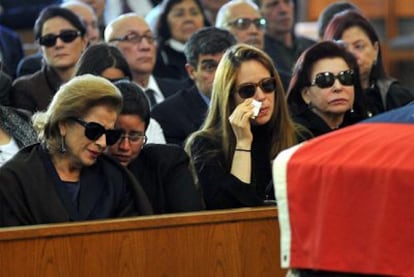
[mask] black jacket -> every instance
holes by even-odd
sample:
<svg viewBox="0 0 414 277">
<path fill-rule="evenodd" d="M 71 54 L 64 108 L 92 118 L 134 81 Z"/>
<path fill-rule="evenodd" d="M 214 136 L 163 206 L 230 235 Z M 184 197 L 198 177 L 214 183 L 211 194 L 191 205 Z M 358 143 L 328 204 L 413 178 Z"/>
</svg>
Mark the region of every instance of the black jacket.
<svg viewBox="0 0 414 277">
<path fill-rule="evenodd" d="M 80 182 L 80 190 L 77 210 L 70 202 L 70 196 L 62 191 L 56 172 L 50 169 L 50 157 L 40 144 L 35 144 L 21 150 L 10 160 L 0 168 L 0 226 L 9 226 L 54 223 L 119 217 L 152 214 L 152 209 L 144 192 L 135 178 L 119 164 L 104 154 L 99 157 L 95 164 L 82 170 Z"/>
<path fill-rule="evenodd" d="M 128 165 L 128 168 L 139 181 L 148 196 L 156 214 L 196 211 L 204 209 L 201 193 L 196 187 L 191 173 L 189 169 L 189 160 L 187 155 L 182 148 L 174 145 L 154 144 L 149 144 L 144 146 L 137 158 Z"/>
<path fill-rule="evenodd" d="M 181 90 L 161 103 L 153 107 L 151 114 L 154 119 L 160 124 L 163 130 L 167 143 L 177 144 L 182 146 L 186 138 L 193 132 L 199 129 L 205 118 L 208 107 L 207 103 L 203 100 L 195 86 L 194 86 L 190 88 Z"/>
</svg>

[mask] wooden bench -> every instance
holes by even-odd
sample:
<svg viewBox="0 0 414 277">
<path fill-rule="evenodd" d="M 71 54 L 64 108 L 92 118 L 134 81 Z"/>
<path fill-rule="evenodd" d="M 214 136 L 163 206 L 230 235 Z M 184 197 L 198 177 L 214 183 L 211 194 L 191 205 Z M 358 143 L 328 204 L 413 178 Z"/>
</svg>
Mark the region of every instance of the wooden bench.
<svg viewBox="0 0 414 277">
<path fill-rule="evenodd" d="M 280 268 L 279 230 L 276 207 L 264 207 L 167 215 L 64 224 L 42 225 L 23 227 L 0 228 L 0 265 L 2 276 L 177 276 L 183 277 L 222 276 L 285 276 L 285 271 Z"/>
</svg>

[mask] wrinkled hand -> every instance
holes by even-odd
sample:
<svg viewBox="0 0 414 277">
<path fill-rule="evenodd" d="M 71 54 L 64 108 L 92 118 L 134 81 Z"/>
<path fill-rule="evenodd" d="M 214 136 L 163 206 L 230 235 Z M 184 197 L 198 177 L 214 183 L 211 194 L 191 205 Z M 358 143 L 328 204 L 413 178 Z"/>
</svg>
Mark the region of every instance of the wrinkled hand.
<svg viewBox="0 0 414 277">
<path fill-rule="evenodd" d="M 251 130 L 250 120 L 253 115 L 253 111 L 254 107 L 252 103 L 252 98 L 245 100 L 236 107 L 233 112 L 229 117 L 229 121 L 233 131 L 236 137 L 238 147 L 239 146 L 245 146 L 250 147 L 253 137 Z"/>
</svg>

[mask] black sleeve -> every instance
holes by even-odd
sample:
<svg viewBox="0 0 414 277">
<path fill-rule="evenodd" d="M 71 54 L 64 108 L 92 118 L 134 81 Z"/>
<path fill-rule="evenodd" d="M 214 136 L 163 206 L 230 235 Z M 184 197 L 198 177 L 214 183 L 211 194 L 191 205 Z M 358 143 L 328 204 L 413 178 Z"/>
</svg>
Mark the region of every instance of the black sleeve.
<svg viewBox="0 0 414 277">
<path fill-rule="evenodd" d="M 191 146 L 192 160 L 197 175 L 198 181 L 203 191 L 207 209 L 219 209 L 234 208 L 250 206 L 258 206 L 263 204 L 263 199 L 260 198 L 254 186 L 243 182 L 229 172 L 224 165 L 224 159 L 221 154 L 217 154 L 217 156 L 206 158 L 205 153 L 217 147 L 205 139 L 197 139 Z"/>
</svg>

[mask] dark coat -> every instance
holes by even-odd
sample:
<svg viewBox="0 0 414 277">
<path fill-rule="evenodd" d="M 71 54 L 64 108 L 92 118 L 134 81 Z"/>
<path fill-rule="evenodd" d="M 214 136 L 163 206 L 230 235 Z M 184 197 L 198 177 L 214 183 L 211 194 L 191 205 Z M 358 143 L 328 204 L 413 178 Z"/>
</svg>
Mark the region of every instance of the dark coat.
<svg viewBox="0 0 414 277">
<path fill-rule="evenodd" d="M 207 112 L 208 106 L 199 93 L 197 87 L 193 86 L 192 88 L 181 90 L 161 103 L 152 108 L 151 115 L 162 127 L 167 143 L 177 144 L 182 146 L 185 140 L 190 134 L 199 129 L 205 118 Z"/>
<path fill-rule="evenodd" d="M 165 78 L 169 78 L 173 79 L 182 80 L 188 78 L 188 74 L 185 68 L 186 60 L 184 53 L 177 51 L 173 49 L 168 45 L 163 45 L 165 46 L 159 48 L 157 54 L 157 58 L 154 70 L 153 72 L 154 76 Z"/>
<path fill-rule="evenodd" d="M 17 33 L 7 28 L 0 25 L 0 51 L 2 55 L 3 59 L 2 61 L 3 65 L 3 70 L 9 75 L 15 79 L 17 66 L 19 62 L 24 56 L 24 54 L 21 40 Z"/>
<path fill-rule="evenodd" d="M 104 155 L 100 156 L 94 165 L 84 168 L 81 173 L 78 209 L 74 208 L 69 195 L 62 192 L 62 184 L 55 170 L 50 167 L 50 157 L 40 144 L 35 144 L 21 150 L 10 160 L 0 168 L 0 226 L 9 226 L 53 223 L 99 219 L 151 214 L 152 210 L 146 196 L 138 182 L 121 165 Z"/>
<path fill-rule="evenodd" d="M 171 96 L 181 89 L 184 85 L 185 87 L 187 83 L 184 81 L 167 78 L 165 78 L 155 77 L 155 80 L 161 91 L 161 92 L 164 96 L 164 98 L 167 98 Z"/>
<path fill-rule="evenodd" d="M 58 75 L 52 69 L 47 66 L 43 66 L 41 70 L 31 75 L 23 76 L 17 79 L 13 83 L 10 95 L 11 99 L 11 105 L 15 107 L 31 111 L 33 113 L 37 111 L 41 111 L 46 110 L 53 97 L 62 83 L 62 81 Z"/>
<path fill-rule="evenodd" d="M 189 169 L 189 160 L 187 155 L 182 148 L 174 145 L 154 144 L 149 144 L 144 146 L 137 158 L 128 165 L 128 168 L 140 182 L 145 191 L 148 196 L 156 214 L 183 212 L 203 210 L 204 206 L 201 194 L 196 188 L 192 175 Z"/>
<path fill-rule="evenodd" d="M 285 46 L 282 42 L 275 39 L 265 34 L 264 50 L 273 60 L 278 71 L 283 71 L 289 73 L 291 73 L 295 64 L 301 53 L 309 47 L 316 43 L 314 41 L 304 37 L 298 36 L 294 36 L 293 46 L 292 48 Z"/>
</svg>

